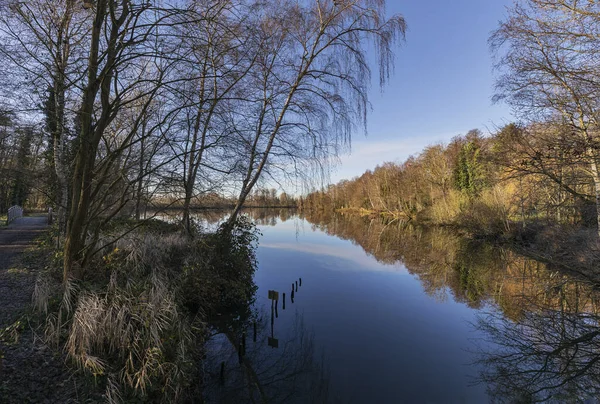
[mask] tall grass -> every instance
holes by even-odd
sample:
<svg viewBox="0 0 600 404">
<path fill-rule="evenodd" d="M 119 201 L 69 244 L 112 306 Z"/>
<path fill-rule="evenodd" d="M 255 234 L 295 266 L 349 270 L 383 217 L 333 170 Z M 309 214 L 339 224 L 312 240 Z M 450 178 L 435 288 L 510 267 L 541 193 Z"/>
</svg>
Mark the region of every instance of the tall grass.
<svg viewBox="0 0 600 404">
<path fill-rule="evenodd" d="M 46 316 L 45 334 L 48 341 L 63 347 L 68 357 L 81 370 L 92 375 L 105 389 L 105 395 L 110 403 L 115 403 L 135 397 L 144 401 L 161 402 L 180 402 L 198 393 L 196 384 L 206 331 L 206 312 L 216 311 L 221 302 L 216 301 L 233 277 L 233 270 L 237 271 L 238 278 L 249 279 L 241 274 L 250 272 L 250 284 L 254 270 L 252 246 L 241 247 L 239 253 L 246 256 L 250 267 L 241 268 L 232 248 L 215 245 L 216 240 L 235 239 L 236 234 L 234 230 L 229 237 L 203 236 L 191 239 L 181 233 L 163 234 L 143 232 L 132 233 L 104 249 L 86 282 L 72 280 L 61 285 L 50 272 L 40 276 L 36 283 L 34 294 L 34 307 Z M 230 271 L 224 277 L 223 270 L 230 260 Z M 240 300 L 246 296 L 234 295 L 232 300 Z M 110 239 L 107 235 L 100 243 Z"/>
</svg>

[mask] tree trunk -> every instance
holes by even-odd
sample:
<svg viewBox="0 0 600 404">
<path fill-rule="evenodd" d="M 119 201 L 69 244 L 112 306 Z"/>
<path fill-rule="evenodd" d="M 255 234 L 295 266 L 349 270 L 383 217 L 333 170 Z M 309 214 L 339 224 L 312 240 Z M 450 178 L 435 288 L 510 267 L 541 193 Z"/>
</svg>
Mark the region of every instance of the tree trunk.
<svg viewBox="0 0 600 404">
<path fill-rule="evenodd" d="M 191 222 L 190 213 L 191 199 L 193 195 L 193 184 L 188 177 L 188 181 L 185 185 L 185 195 L 183 209 L 183 219 L 182 217 L 183 224 L 187 233 L 191 235 Z"/>
<path fill-rule="evenodd" d="M 57 178 L 59 195 L 58 220 L 59 234 L 65 234 L 66 230 L 66 218 L 68 206 L 68 179 L 67 168 L 65 164 L 65 141 L 64 137 L 65 129 L 65 103 L 66 81 L 66 71 L 70 55 L 69 34 L 69 28 L 75 3 L 75 0 L 69 0 L 66 4 L 66 11 L 59 27 L 56 44 L 56 50 L 55 61 L 56 67 L 54 81 L 54 102 L 55 120 L 56 126 L 53 134 L 53 141 L 54 147 L 53 151 L 54 165 Z"/>
<path fill-rule="evenodd" d="M 141 206 L 143 183 L 144 173 L 145 139 L 147 122 L 145 118 L 142 127 L 142 134 L 140 142 L 140 156 L 139 169 L 136 193 L 136 197 L 135 216 L 136 220 L 140 220 L 141 214 Z"/>
<path fill-rule="evenodd" d="M 598 170 L 598 167 L 596 159 L 593 154 L 593 151 L 590 147 L 588 150 L 588 155 L 590 155 L 591 160 L 590 164 L 590 168 L 594 185 L 596 208 L 597 230 L 599 238 L 600 236 L 600 174 Z"/>
<path fill-rule="evenodd" d="M 65 166 L 64 145 L 64 86 L 57 82 L 56 103 L 56 129 L 53 135 L 54 147 L 53 153 L 54 159 L 54 164 L 59 190 L 58 222 L 59 234 L 64 234 L 66 230 L 66 216 L 68 201 L 68 191 L 67 170 Z"/>
<path fill-rule="evenodd" d="M 109 112 L 107 103 L 111 88 L 111 79 L 110 70 L 103 75 L 102 80 L 98 78 L 100 43 L 108 4 L 106 0 L 99 0 L 96 5 L 96 14 L 91 32 L 90 47 L 88 62 L 87 85 L 84 89 L 81 107 L 79 114 L 81 122 L 81 131 L 79 136 L 78 147 L 73 175 L 71 195 L 71 203 L 65 242 L 63 268 L 63 278 L 65 282 L 72 277 L 80 280 L 83 276 L 81 258 L 85 244 L 86 236 L 84 229 L 91 201 L 91 191 L 93 171 L 96 155 L 97 146 L 100 140 L 100 136 L 109 122 Z M 96 125 L 93 125 L 93 121 L 95 101 L 101 87 L 101 98 L 103 109 Z M 106 63 L 110 66 L 114 64 L 114 48 L 106 52 Z M 111 39 L 118 27 L 113 25 L 111 32 Z M 109 46 L 115 46 L 112 40 Z"/>
</svg>

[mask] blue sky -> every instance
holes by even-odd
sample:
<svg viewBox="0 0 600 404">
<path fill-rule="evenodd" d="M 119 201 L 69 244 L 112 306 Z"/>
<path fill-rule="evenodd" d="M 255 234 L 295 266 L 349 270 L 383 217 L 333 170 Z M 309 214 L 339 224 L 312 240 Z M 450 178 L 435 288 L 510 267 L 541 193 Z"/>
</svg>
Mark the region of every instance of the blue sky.
<svg viewBox="0 0 600 404">
<path fill-rule="evenodd" d="M 470 129 L 478 128 L 487 133 L 512 120 L 510 109 L 505 105 L 492 105 L 491 98 L 493 94 L 494 74 L 492 70 L 493 61 L 487 41 L 490 33 L 506 15 L 505 7 L 512 4 L 512 0 L 388 0 L 387 10 L 389 15 L 400 13 L 405 17 L 408 25 L 406 40 L 396 51 L 396 66 L 394 76 L 381 94 L 375 72 L 370 96 L 373 109 L 368 118 L 368 137 L 358 133 L 353 136 L 351 153 L 341 157 L 341 163 L 331 174 L 331 182 L 355 177 L 383 162 L 389 161 L 400 162 L 422 150 L 427 145 L 439 142 L 448 142 L 453 136 L 466 133 Z"/>
</svg>

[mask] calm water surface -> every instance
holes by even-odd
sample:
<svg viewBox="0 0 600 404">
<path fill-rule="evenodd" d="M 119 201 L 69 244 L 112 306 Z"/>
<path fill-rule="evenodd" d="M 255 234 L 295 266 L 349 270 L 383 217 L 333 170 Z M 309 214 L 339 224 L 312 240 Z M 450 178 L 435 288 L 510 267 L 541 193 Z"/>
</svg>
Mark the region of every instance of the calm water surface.
<svg viewBox="0 0 600 404">
<path fill-rule="evenodd" d="M 242 336 L 229 336 L 216 332 L 210 341 L 206 373 L 207 402 L 344 403 L 437 403 L 529 402 L 535 400 L 579 402 L 594 397 L 600 372 L 594 361 L 598 346 L 596 311 L 596 293 L 591 286 L 567 278 L 537 262 L 489 245 L 473 243 L 439 229 L 418 229 L 399 223 L 365 218 L 334 216 L 303 218 L 287 213 L 280 217 L 254 213 L 261 234 L 257 255 L 255 318 L 248 321 L 244 327 L 246 346 L 241 366 L 235 346 L 242 341 Z M 270 290 L 279 291 L 277 306 L 267 297 Z M 256 343 L 254 339 L 254 319 L 256 323 Z M 574 345 L 560 349 L 573 340 Z"/>
</svg>

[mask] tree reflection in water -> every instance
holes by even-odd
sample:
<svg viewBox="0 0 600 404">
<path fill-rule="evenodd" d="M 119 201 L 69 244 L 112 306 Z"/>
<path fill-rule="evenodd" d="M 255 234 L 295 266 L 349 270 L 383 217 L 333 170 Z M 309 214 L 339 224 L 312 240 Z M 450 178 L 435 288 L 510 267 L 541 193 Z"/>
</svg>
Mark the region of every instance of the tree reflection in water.
<svg viewBox="0 0 600 404">
<path fill-rule="evenodd" d="M 283 332 L 276 330 L 274 312 L 269 314 L 269 310 L 263 310 L 261 318 L 257 323 L 257 337 L 255 342 L 253 338 L 253 328 L 249 328 L 244 357 L 240 360 L 237 349 L 237 340 L 231 335 L 220 333 L 214 335 L 208 345 L 209 356 L 206 361 L 205 376 L 205 401 L 211 403 L 335 403 L 329 390 L 328 373 L 324 366 L 324 358 L 316 352 L 313 334 L 307 330 L 300 314 L 291 312 L 295 317 L 291 327 Z M 272 336 L 277 337 L 277 349 L 269 346 L 268 341 Z M 225 361 L 225 371 L 221 380 L 221 361 Z"/>
<path fill-rule="evenodd" d="M 588 285 L 562 282 L 547 291 L 553 296 L 524 307 L 521 317 L 515 322 L 498 313 L 480 317 L 476 327 L 486 335 L 494 348 L 480 351 L 478 362 L 484 366 L 480 379 L 486 383 L 492 396 L 499 402 L 595 402 L 600 393 L 600 317 L 598 313 L 598 298 L 596 290 Z"/>
<path fill-rule="evenodd" d="M 558 270 L 538 261 L 521 256 L 513 251 L 486 243 L 471 241 L 444 228 L 419 228 L 406 223 L 388 221 L 378 218 L 311 213 L 307 218 L 316 228 L 359 245 L 369 254 L 384 263 L 402 262 L 410 273 L 418 277 L 427 293 L 439 299 L 445 299 L 450 292 L 455 300 L 464 302 L 471 307 L 489 311 L 488 315 L 482 315 L 475 327 L 485 337 L 485 341 L 476 341 L 478 363 L 483 369 L 478 380 L 486 384 L 493 400 L 500 402 L 600 402 L 595 398 L 600 397 L 600 324 L 598 287 L 563 274 Z"/>
<path fill-rule="evenodd" d="M 600 395 L 600 320 L 598 287 L 573 278 L 548 265 L 520 255 L 514 251 L 485 243 L 469 240 L 447 229 L 419 227 L 393 220 L 335 214 L 324 212 L 313 212 L 304 217 L 313 227 L 333 236 L 351 241 L 382 264 L 402 263 L 411 274 L 419 279 L 426 293 L 437 299 L 451 298 L 483 313 L 475 327 L 484 338 L 476 342 L 477 365 L 482 369 L 477 381 L 486 384 L 493 400 L 499 402 L 594 402 Z M 267 338 L 270 331 L 268 311 L 261 325 L 259 343 L 249 346 L 247 353 L 249 367 L 236 367 L 237 355 L 226 340 L 227 364 L 226 388 L 213 387 L 210 396 L 221 402 L 261 402 L 265 397 L 270 402 L 332 402 L 323 361 L 316 355 L 312 335 L 305 330 L 301 317 L 297 317 L 285 343 L 280 342 L 278 350 L 267 347 Z M 273 213 L 259 210 L 248 212 L 261 225 L 275 225 Z M 264 390 L 264 397 L 260 397 L 248 374 L 254 371 Z M 215 363 L 207 373 L 212 376 L 218 375 L 219 363 Z M 278 220 L 286 220 L 294 216 L 288 212 Z"/>
</svg>

